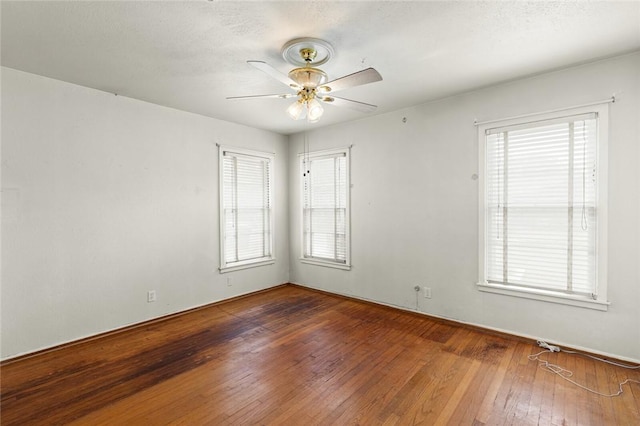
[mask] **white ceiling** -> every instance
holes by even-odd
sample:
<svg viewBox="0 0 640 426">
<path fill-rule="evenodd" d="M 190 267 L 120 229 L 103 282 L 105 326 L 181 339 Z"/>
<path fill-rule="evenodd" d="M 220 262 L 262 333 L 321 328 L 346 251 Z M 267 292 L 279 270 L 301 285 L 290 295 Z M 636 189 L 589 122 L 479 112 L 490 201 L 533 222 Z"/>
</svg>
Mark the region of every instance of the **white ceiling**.
<svg viewBox="0 0 640 426">
<path fill-rule="evenodd" d="M 183 2 L 155 1 L 1 1 L 1 65 L 178 109 L 286 134 L 364 117 L 363 113 L 328 105 L 320 122 L 312 124 L 291 120 L 284 111 L 293 100 L 277 99 L 230 101 L 225 97 L 257 94 L 290 93 L 288 88 L 245 62 L 250 59 L 266 61 L 285 75 L 293 67 L 284 61 L 279 50 L 289 39 L 306 36 L 325 39 L 335 47 L 335 57 L 321 68 L 333 79 L 371 66 L 379 70 L 384 81 L 341 91 L 339 96 L 378 105 L 378 114 L 504 81 L 640 49 L 640 1 L 623 2 L 543 1 L 436 2 L 318 1 L 257 2 L 196 0 Z"/>
</svg>

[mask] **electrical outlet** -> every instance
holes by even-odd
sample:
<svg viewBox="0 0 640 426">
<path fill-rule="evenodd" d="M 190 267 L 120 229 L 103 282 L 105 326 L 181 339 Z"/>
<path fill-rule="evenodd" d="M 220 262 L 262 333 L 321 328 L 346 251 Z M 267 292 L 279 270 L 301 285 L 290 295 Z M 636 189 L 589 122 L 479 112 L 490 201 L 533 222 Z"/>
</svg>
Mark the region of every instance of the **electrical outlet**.
<svg viewBox="0 0 640 426">
<path fill-rule="evenodd" d="M 149 290 L 147 294 L 147 301 L 148 303 L 155 302 L 156 300 L 156 291 L 154 290 Z"/>
<path fill-rule="evenodd" d="M 431 294 L 431 288 L 427 287 L 424 287 L 423 289 L 424 293 L 424 297 L 430 299 L 431 299 L 432 295 Z"/>
<path fill-rule="evenodd" d="M 226 279 L 227 281 L 227 286 L 230 287 L 232 286 L 232 278 L 228 276 Z"/>
</svg>

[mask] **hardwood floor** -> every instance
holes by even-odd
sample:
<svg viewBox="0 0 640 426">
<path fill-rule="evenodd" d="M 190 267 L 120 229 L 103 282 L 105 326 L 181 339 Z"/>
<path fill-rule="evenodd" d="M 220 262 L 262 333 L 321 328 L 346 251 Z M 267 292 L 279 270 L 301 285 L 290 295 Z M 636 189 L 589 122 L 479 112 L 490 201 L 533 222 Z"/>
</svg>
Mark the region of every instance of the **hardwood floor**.
<svg viewBox="0 0 640 426">
<path fill-rule="evenodd" d="M 640 384 L 625 385 L 623 395 L 612 399 L 591 394 L 542 369 L 526 356 L 540 351 L 534 342 L 489 333 L 422 316 L 313 291 L 294 286 L 287 286 L 209 307 L 167 320 L 2 365 L 2 425 L 57 424 L 97 425 L 234 424 L 306 425 L 381 424 L 387 425 L 442 424 L 467 425 L 497 424 L 586 425 L 640 424 Z M 543 357 L 574 372 L 573 379 L 602 392 L 615 393 L 624 378 L 640 380 L 640 370 L 627 370 L 562 352 Z"/>
</svg>

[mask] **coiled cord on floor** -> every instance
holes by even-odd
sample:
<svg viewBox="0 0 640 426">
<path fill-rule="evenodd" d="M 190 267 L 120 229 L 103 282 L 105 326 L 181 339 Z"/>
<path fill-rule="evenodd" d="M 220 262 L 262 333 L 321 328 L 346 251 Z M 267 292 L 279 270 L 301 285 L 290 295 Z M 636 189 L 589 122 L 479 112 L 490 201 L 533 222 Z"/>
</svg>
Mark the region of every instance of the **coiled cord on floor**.
<svg viewBox="0 0 640 426">
<path fill-rule="evenodd" d="M 607 397 L 615 397 L 623 394 L 623 385 L 631 383 L 635 383 L 640 384 L 640 381 L 628 378 L 619 383 L 619 389 L 617 393 L 609 394 L 602 393 L 581 384 L 572 379 L 573 372 L 555 364 L 551 363 L 547 360 L 540 359 L 540 355 L 547 353 L 561 352 L 560 347 L 552 345 L 540 340 L 536 343 L 545 350 L 539 352 L 528 356 L 529 360 L 538 362 L 539 366 L 582 389 L 600 396 Z M 639 369 L 640 365 L 635 366 L 618 363 L 594 356 L 574 351 L 566 350 L 562 350 L 562 352 L 584 356 L 592 359 L 610 364 L 619 367 L 630 369 Z"/>
</svg>

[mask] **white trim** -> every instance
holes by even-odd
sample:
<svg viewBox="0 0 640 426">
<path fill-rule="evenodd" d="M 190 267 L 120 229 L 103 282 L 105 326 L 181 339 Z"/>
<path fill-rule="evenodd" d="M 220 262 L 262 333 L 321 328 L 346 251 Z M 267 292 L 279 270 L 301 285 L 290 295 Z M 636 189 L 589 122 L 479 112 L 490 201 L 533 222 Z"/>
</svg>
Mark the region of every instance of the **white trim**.
<svg viewBox="0 0 640 426">
<path fill-rule="evenodd" d="M 274 243 L 275 236 L 274 223 L 275 210 L 273 202 L 275 186 L 273 182 L 275 162 L 275 155 L 272 153 L 252 150 L 217 144 L 218 148 L 218 192 L 219 236 L 219 265 L 218 269 L 220 273 L 224 273 L 254 267 L 267 265 L 275 263 L 274 250 L 275 250 Z M 269 246 L 270 244 L 270 256 L 261 258 L 254 260 L 248 260 L 226 265 L 225 259 L 224 242 L 224 234 L 223 189 L 224 184 L 223 175 L 223 159 L 226 152 L 240 156 L 264 159 L 268 160 L 269 164 L 269 180 L 270 186 L 269 195 L 270 215 L 269 219 L 270 235 Z"/>
<path fill-rule="evenodd" d="M 597 268 L 597 290 L 599 299 L 607 297 L 608 269 L 608 180 L 609 173 L 608 164 L 609 118 L 609 108 L 606 104 L 600 106 L 597 112 L 599 116 L 598 125 L 598 142 L 596 156 L 597 174 L 597 186 L 596 201 L 598 208 L 598 213 L 596 250 Z"/>
<path fill-rule="evenodd" d="M 208 307 L 235 299 L 240 297 L 271 290 L 276 287 L 289 284 L 289 280 L 278 284 L 269 285 L 263 288 L 236 293 L 232 295 L 206 302 L 194 305 L 147 318 L 139 321 L 130 322 L 120 326 L 93 333 L 83 335 L 79 337 L 61 341 L 57 343 L 39 347 L 29 351 L 11 354 L 4 358 L 0 358 L 0 361 L 4 363 L 19 357 L 29 357 L 38 356 L 38 352 L 54 350 L 62 346 L 70 346 L 83 343 L 89 340 L 101 339 L 103 337 L 108 337 L 109 334 L 122 331 L 156 321 L 164 321 L 167 317 L 171 317 L 188 314 L 195 310 Z"/>
<path fill-rule="evenodd" d="M 345 147 L 339 148 L 334 148 L 316 151 L 310 152 L 299 152 L 297 157 L 302 157 L 306 156 L 311 157 L 319 157 L 332 155 L 341 153 L 349 151 L 354 145 L 350 145 Z"/>
<path fill-rule="evenodd" d="M 537 114 L 530 114 L 482 123 L 478 127 L 479 170 L 478 227 L 479 232 L 478 245 L 479 267 L 478 290 L 500 294 L 559 303 L 602 310 L 607 310 L 609 303 L 607 296 L 607 255 L 608 217 L 607 213 L 608 201 L 607 191 L 608 187 L 608 141 L 609 103 L 616 99 L 612 99 L 607 101 L 585 105 L 571 109 L 565 108 Z M 520 124 L 524 118 L 536 117 L 534 121 L 550 120 L 556 118 L 561 110 L 564 116 L 572 116 L 589 113 L 596 113 L 598 117 L 598 137 L 596 159 L 598 177 L 597 184 L 596 204 L 598 210 L 596 251 L 596 290 L 597 296 L 596 300 L 578 298 L 559 292 L 547 292 L 540 290 L 486 283 L 486 273 L 485 238 L 487 234 L 486 223 L 486 213 L 487 197 L 485 185 L 486 165 L 486 131 L 496 127 L 493 123 L 500 123 L 498 127 L 506 127 Z"/>
<path fill-rule="evenodd" d="M 568 118 L 574 121 L 593 119 L 597 118 L 598 114 L 594 111 L 589 113 L 576 115 L 576 114 L 557 115 L 552 119 L 533 120 L 525 121 L 519 121 L 518 124 L 507 126 L 500 126 L 487 128 L 485 132 L 486 135 L 502 133 L 524 129 L 528 129 L 536 127 L 537 122 L 544 126 L 561 123 L 566 123 Z"/>
<path fill-rule="evenodd" d="M 219 144 L 218 145 L 218 204 L 219 226 L 219 269 L 220 271 L 225 263 L 224 248 L 224 237 L 225 233 L 224 229 L 223 198 L 223 188 L 224 184 L 223 177 L 223 160 L 225 147 Z"/>
<path fill-rule="evenodd" d="M 352 145 L 342 148 L 336 148 L 311 152 L 298 153 L 298 170 L 300 181 L 299 187 L 300 201 L 300 210 L 302 214 L 300 224 L 300 261 L 303 263 L 320 266 L 331 267 L 338 269 L 351 270 L 351 242 L 350 238 L 351 220 L 350 204 L 351 194 L 351 177 L 350 152 Z M 346 244 L 345 263 L 333 262 L 329 260 L 321 260 L 314 258 L 305 257 L 304 252 L 305 245 L 304 236 L 304 180 L 301 178 L 302 164 L 305 158 L 312 159 L 335 156 L 337 154 L 343 154 L 346 158 L 346 179 L 347 177 L 346 187 L 347 193 L 345 218 L 346 222 L 345 233 Z"/>
<path fill-rule="evenodd" d="M 537 116 L 545 114 L 554 114 L 560 112 L 594 106 L 600 105 L 604 105 L 610 103 L 615 103 L 616 99 L 614 95 L 612 97 L 604 100 L 568 107 L 561 108 L 535 113 L 531 113 L 499 119 L 488 120 L 484 121 L 479 121 L 475 120 L 474 123 L 475 126 L 483 126 L 489 124 L 510 120 L 514 120 L 519 119 Z"/>
<path fill-rule="evenodd" d="M 567 343 L 539 336 L 534 336 L 527 334 L 519 333 L 506 329 L 495 327 L 485 325 L 481 323 L 471 322 L 435 314 L 398 305 L 383 302 L 351 294 L 332 291 L 321 288 L 294 282 L 289 283 L 303 287 L 362 301 L 397 309 L 403 311 L 422 315 L 426 317 L 441 319 L 455 323 L 477 327 L 481 329 L 495 331 L 506 334 L 511 336 L 520 337 L 532 340 L 532 346 L 536 341 L 541 340 L 557 345 L 564 349 L 564 347 L 616 359 L 617 360 L 640 364 L 640 359 L 626 357 L 616 354 L 599 351 L 595 349 Z"/>
<path fill-rule="evenodd" d="M 566 294 L 538 289 L 511 286 L 489 283 L 477 283 L 478 290 L 491 293 L 524 298 L 574 306 L 599 310 L 602 311 L 607 311 L 610 303 L 591 299 L 585 296 Z"/>
<path fill-rule="evenodd" d="M 351 270 L 351 264 L 346 264 L 329 261 L 325 261 L 317 259 L 311 258 L 307 258 L 301 257 L 299 259 L 301 263 L 309 264 L 313 265 L 326 267 L 345 270 Z"/>
<path fill-rule="evenodd" d="M 239 262 L 227 267 L 223 267 L 217 268 L 221 274 L 235 271 L 240 270 L 252 268 L 262 266 L 274 264 L 276 259 L 274 257 L 267 260 L 253 261 L 249 261 Z"/>
<path fill-rule="evenodd" d="M 235 147 L 227 145 L 223 145 L 216 142 L 216 146 L 224 151 L 228 151 L 236 153 L 243 154 L 251 156 L 256 156 L 263 157 L 267 156 L 274 157 L 276 153 L 264 151 L 259 151 L 243 148 Z"/>
<path fill-rule="evenodd" d="M 224 152 L 228 152 L 256 158 L 269 158 L 272 162 L 275 158 L 275 154 L 270 152 L 266 152 L 254 150 L 243 148 L 234 147 L 226 145 L 217 145 L 219 149 L 219 153 L 223 154 Z"/>
</svg>

